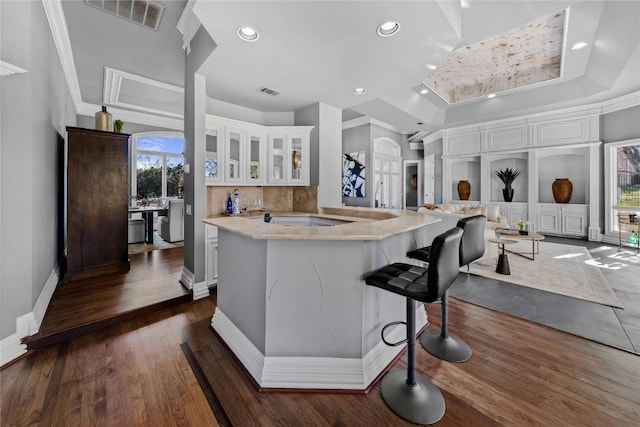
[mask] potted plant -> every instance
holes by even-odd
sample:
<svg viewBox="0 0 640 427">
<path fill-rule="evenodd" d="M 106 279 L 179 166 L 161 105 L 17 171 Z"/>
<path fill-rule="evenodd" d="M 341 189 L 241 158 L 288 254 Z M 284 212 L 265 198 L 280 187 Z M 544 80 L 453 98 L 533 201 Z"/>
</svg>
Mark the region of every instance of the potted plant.
<svg viewBox="0 0 640 427">
<path fill-rule="evenodd" d="M 124 123 L 122 120 L 118 119 L 114 121 L 114 132 L 121 133 L 124 125 Z"/>
<path fill-rule="evenodd" d="M 509 168 L 496 170 L 495 173 L 497 177 L 503 182 L 505 186 L 503 190 L 503 197 L 505 202 L 511 202 L 513 197 L 513 190 L 511 186 L 515 179 L 520 175 L 520 171 Z"/>
</svg>

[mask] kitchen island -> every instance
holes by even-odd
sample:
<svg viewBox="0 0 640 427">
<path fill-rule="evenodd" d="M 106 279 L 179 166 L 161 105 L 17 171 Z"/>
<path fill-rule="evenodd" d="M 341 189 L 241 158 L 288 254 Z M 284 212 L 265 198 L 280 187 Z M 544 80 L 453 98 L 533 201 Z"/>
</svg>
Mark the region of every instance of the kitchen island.
<svg viewBox="0 0 640 427">
<path fill-rule="evenodd" d="M 297 213 L 273 214 L 273 223 L 250 217 L 221 217 L 204 219 L 205 223 L 218 227 L 218 271 L 217 306 L 211 322 L 213 328 L 240 361 L 261 389 L 366 390 L 402 350 L 404 346 L 390 347 L 383 344 L 380 337 L 381 328 L 390 321 L 405 320 L 405 298 L 365 285 L 366 274 L 392 262 L 413 262 L 405 256 L 407 251 L 430 244 L 434 237 L 443 231 L 438 225 L 439 219 L 411 211 L 337 207 L 322 208 L 319 214 Z M 427 325 L 427 317 L 423 304 L 416 304 L 416 332 Z M 387 340 L 396 341 L 405 338 L 404 325 L 387 329 Z"/>
</svg>

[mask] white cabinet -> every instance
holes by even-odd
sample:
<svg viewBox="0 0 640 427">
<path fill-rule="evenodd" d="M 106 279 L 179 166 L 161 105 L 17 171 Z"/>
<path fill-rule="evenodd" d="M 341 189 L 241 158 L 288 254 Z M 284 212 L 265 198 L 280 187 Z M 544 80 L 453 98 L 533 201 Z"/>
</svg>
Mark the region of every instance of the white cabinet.
<svg viewBox="0 0 640 427">
<path fill-rule="evenodd" d="M 278 127 L 277 129 L 273 128 L 269 130 L 269 168 L 268 183 L 275 185 L 309 185 L 310 179 L 309 142 L 309 135 L 311 127 L 306 128 L 302 131 L 291 127 Z"/>
<path fill-rule="evenodd" d="M 493 202 L 487 203 L 491 205 L 497 205 L 500 207 L 499 212 L 499 216 L 506 218 L 507 223 L 510 227 L 514 227 L 515 222 L 521 220 L 528 220 L 528 203 L 509 202 L 511 203 L 503 202 L 499 203 Z"/>
<path fill-rule="evenodd" d="M 264 126 L 210 115 L 206 115 L 207 138 L 206 143 L 206 157 L 205 172 L 208 185 L 223 185 L 227 184 L 240 185 L 309 185 L 310 166 L 309 145 L 309 137 L 312 126 Z"/>
<path fill-rule="evenodd" d="M 205 281 L 208 288 L 217 284 L 217 271 L 218 249 L 218 229 L 214 226 L 206 224 L 205 229 Z"/>
<path fill-rule="evenodd" d="M 231 183 L 253 184 L 258 185 L 264 182 L 264 172 L 266 168 L 266 139 L 264 131 L 261 127 L 248 125 L 244 126 L 225 125 L 225 144 L 224 148 L 225 158 L 225 171 L 224 182 Z"/>
<path fill-rule="evenodd" d="M 588 205 L 569 204 L 565 205 L 539 203 L 536 208 L 537 224 L 537 231 L 541 233 L 578 237 L 586 237 L 588 225 Z"/>
</svg>

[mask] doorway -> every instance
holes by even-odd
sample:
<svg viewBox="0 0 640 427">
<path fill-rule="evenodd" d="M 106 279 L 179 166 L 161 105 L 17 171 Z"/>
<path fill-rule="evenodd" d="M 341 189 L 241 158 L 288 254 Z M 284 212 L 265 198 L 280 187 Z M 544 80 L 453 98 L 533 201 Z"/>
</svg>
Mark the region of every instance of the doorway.
<svg viewBox="0 0 640 427">
<path fill-rule="evenodd" d="M 423 203 L 429 203 L 433 204 L 435 199 L 435 154 L 431 154 L 424 157 L 424 180 L 419 182 L 424 182 L 424 191 L 420 193 L 424 195 Z"/>
<path fill-rule="evenodd" d="M 404 201 L 403 208 L 410 210 L 417 210 L 420 205 L 422 205 L 422 165 L 420 160 L 406 160 L 404 163 L 404 176 L 403 187 Z"/>
</svg>

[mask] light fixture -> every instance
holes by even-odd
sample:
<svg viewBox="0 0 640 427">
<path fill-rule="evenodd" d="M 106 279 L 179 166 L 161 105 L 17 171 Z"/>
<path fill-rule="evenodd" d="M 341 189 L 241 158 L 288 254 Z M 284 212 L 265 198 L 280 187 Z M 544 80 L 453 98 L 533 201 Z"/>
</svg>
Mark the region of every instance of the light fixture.
<svg viewBox="0 0 640 427">
<path fill-rule="evenodd" d="M 399 31 L 400 26 L 397 21 L 386 21 L 378 26 L 377 30 L 377 34 L 382 37 L 389 37 L 395 34 Z"/>
<path fill-rule="evenodd" d="M 426 64 L 426 67 L 431 70 L 435 70 L 437 67 L 436 65 L 430 64 Z"/>
<path fill-rule="evenodd" d="M 579 42 L 575 44 L 571 47 L 571 50 L 578 50 L 583 48 L 587 46 L 587 43 L 585 42 Z"/>
<path fill-rule="evenodd" d="M 494 93 L 490 93 L 492 94 L 487 95 L 487 98 L 491 99 L 496 97 L 496 94 Z"/>
<path fill-rule="evenodd" d="M 426 89 L 422 89 L 420 92 L 420 94 L 425 95 L 429 93 L 430 92 Z"/>
<path fill-rule="evenodd" d="M 468 0 L 461 0 L 461 8 L 468 8 L 472 5 L 470 5 L 470 1 Z"/>
<path fill-rule="evenodd" d="M 353 94 L 356 95 L 362 95 L 366 93 L 366 89 L 362 88 L 357 88 L 353 90 Z"/>
<path fill-rule="evenodd" d="M 238 28 L 237 33 L 238 37 L 245 41 L 251 42 L 256 41 L 259 37 L 259 36 L 258 32 L 254 29 L 250 27 L 246 26 L 243 26 Z"/>
</svg>

